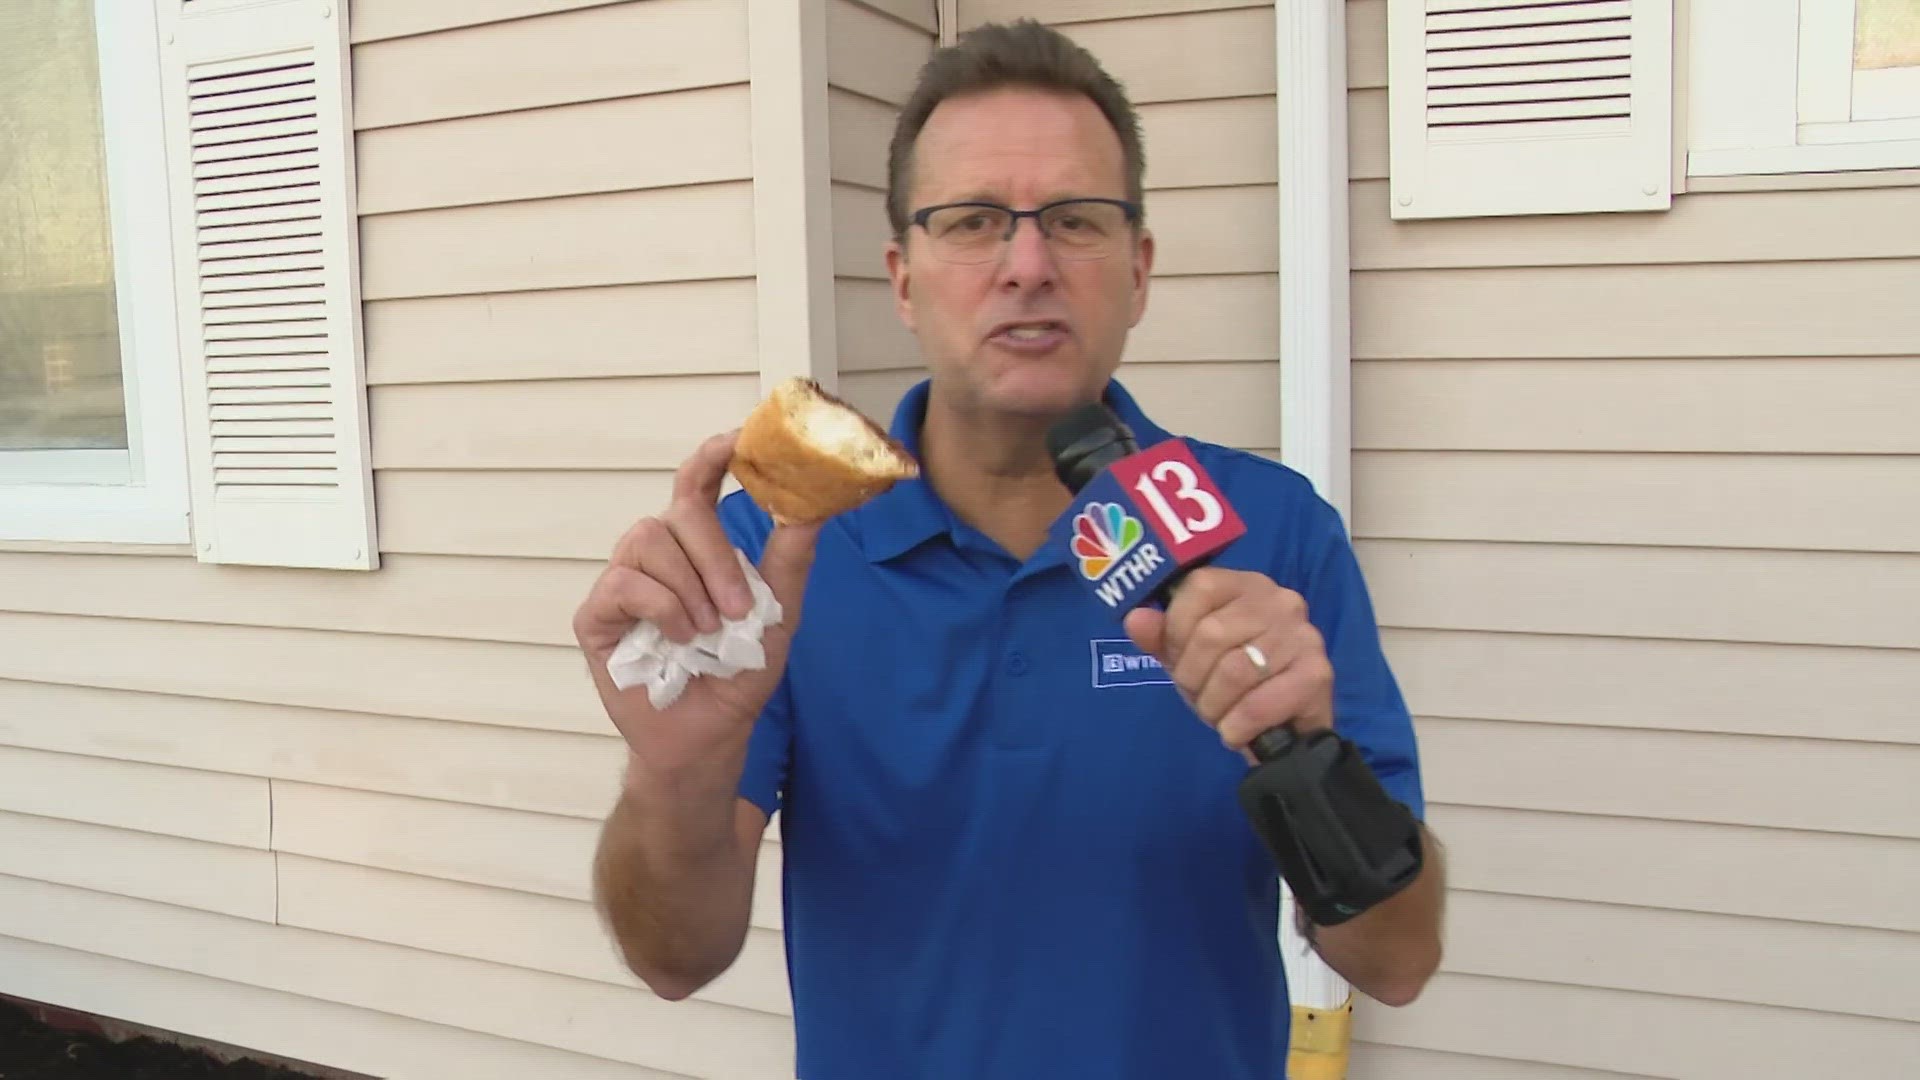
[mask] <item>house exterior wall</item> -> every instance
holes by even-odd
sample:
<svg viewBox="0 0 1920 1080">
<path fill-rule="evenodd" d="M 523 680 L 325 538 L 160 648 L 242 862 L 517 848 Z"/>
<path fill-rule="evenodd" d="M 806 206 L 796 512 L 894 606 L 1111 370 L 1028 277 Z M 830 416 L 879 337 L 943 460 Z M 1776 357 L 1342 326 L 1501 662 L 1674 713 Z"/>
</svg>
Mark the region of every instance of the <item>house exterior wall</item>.
<svg viewBox="0 0 1920 1080">
<path fill-rule="evenodd" d="M 829 157 L 833 227 L 834 312 L 839 356 L 838 389 L 847 400 L 884 426 L 904 390 L 924 376 L 915 341 L 896 315 L 883 255 L 889 232 L 884 208 L 889 139 L 901 108 L 909 96 L 917 72 L 937 44 L 936 6 L 929 0 L 826 0 Z"/>
<path fill-rule="evenodd" d="M 361 273 L 382 569 L 369 574 L 202 565 L 185 549 L 148 554 L 61 549 L 0 551 L 0 990 L 389 1078 L 790 1076 L 791 1031 L 779 933 L 777 850 L 770 842 L 751 938 L 738 966 L 692 1001 L 663 1003 L 626 974 L 587 902 L 590 854 L 624 759 L 571 644 L 570 617 L 624 526 L 663 503 L 674 467 L 702 436 L 736 425 L 761 392 L 748 0 L 666 0 L 605 4 L 560 0 L 355 0 L 351 7 Z"/>
<path fill-rule="evenodd" d="M 1668 213 L 1401 222 L 1389 220 L 1385 0 L 1348 3 L 1354 531 L 1395 667 L 1416 710 L 1434 823 L 1453 864 L 1445 966 L 1424 997 L 1407 1010 L 1358 1005 L 1352 1080 L 1569 1080 L 1604 1077 L 1906 1076 L 1920 1057 L 1920 908 L 1920 729 L 1912 718 L 1920 661 L 1920 304 L 1920 189 L 1912 173 L 1808 190 L 1706 190 L 1743 184 L 1694 181 Z"/>
</svg>

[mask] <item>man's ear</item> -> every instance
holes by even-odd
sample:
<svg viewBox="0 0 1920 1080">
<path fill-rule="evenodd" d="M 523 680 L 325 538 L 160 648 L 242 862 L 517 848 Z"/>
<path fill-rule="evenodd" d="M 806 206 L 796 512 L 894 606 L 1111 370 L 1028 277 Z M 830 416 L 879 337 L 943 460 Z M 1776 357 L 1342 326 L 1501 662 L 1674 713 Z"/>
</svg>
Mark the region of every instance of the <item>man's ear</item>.
<svg viewBox="0 0 1920 1080">
<path fill-rule="evenodd" d="M 1150 230 L 1143 228 L 1135 247 L 1133 262 L 1132 315 L 1130 325 L 1136 325 L 1144 315 L 1146 310 L 1155 248 L 1154 237 Z"/>
<path fill-rule="evenodd" d="M 902 241 L 898 239 L 891 239 L 886 245 L 884 257 L 893 295 L 897 315 L 909 331 L 916 330 L 911 299 L 911 266 Z"/>
</svg>

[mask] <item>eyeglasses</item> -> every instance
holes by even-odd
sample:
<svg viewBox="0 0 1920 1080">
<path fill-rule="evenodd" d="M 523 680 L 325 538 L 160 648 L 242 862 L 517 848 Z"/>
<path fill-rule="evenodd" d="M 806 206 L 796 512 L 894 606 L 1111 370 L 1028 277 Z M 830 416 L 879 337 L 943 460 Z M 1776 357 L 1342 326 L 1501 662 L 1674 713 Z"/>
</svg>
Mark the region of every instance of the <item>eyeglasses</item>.
<svg viewBox="0 0 1920 1080">
<path fill-rule="evenodd" d="M 912 215 L 912 222 L 926 230 L 934 255 L 944 261 L 966 264 L 989 262 L 999 258 L 1023 218 L 1032 218 L 1056 255 L 1067 260 L 1100 260 L 1122 249 L 1130 238 L 1129 230 L 1139 216 L 1139 208 L 1131 202 L 1103 198 L 1077 198 L 1053 202 L 1031 210 L 1015 210 L 992 202 L 965 201 L 922 208 Z"/>
</svg>

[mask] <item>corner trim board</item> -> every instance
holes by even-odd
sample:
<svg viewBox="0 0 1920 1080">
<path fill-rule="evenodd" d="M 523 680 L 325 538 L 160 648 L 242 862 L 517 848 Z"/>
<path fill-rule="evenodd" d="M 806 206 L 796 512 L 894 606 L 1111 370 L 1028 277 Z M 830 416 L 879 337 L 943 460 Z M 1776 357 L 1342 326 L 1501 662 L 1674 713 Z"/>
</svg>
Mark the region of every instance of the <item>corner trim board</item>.
<svg viewBox="0 0 1920 1080">
<path fill-rule="evenodd" d="M 1276 9 L 1277 61 L 1281 410 L 1281 461 L 1304 474 L 1345 517 L 1350 509 L 1348 180 L 1345 12 L 1343 0 L 1299 0 Z"/>
<path fill-rule="evenodd" d="M 838 359 L 834 299 L 834 242 L 827 102 L 826 0 L 748 0 L 758 366 L 762 394 L 790 375 L 812 377 L 830 391 L 837 390 Z"/>
<path fill-rule="evenodd" d="M 1276 7 L 1279 230 L 1281 459 L 1299 472 L 1347 519 L 1350 509 L 1350 347 L 1347 118 L 1345 0 L 1298 0 Z M 1322 960 L 1293 924 L 1293 898 L 1282 881 L 1283 905 L 1278 931 L 1293 1005 L 1335 1009 L 1351 999 L 1351 986 Z"/>
</svg>

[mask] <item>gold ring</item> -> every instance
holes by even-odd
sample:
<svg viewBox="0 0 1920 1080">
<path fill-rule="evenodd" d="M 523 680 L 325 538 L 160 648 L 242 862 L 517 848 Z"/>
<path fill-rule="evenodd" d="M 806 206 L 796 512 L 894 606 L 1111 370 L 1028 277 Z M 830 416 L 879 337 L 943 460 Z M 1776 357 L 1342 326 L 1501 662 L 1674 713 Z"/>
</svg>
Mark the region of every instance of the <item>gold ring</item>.
<svg viewBox="0 0 1920 1080">
<path fill-rule="evenodd" d="M 1242 645 L 1243 651 L 1261 675 L 1265 677 L 1269 672 L 1269 667 L 1267 659 L 1257 645 L 1250 642 Z"/>
</svg>

